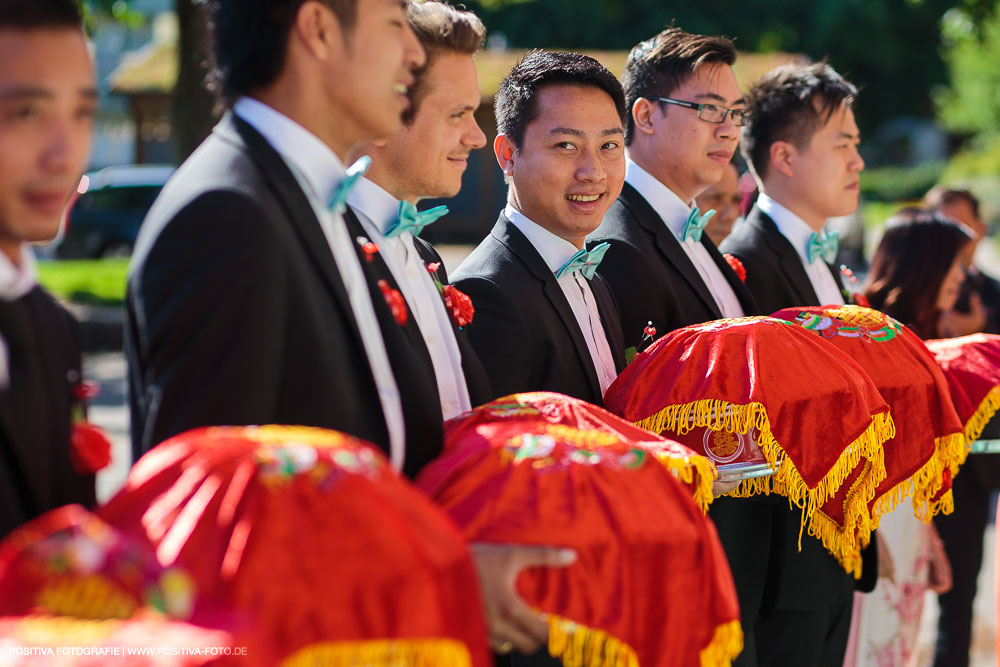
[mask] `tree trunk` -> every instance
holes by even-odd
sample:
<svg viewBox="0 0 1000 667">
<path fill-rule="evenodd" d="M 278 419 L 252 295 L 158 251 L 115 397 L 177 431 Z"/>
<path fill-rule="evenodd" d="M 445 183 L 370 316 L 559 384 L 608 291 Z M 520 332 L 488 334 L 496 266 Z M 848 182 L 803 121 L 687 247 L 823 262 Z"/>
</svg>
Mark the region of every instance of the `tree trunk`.
<svg viewBox="0 0 1000 667">
<path fill-rule="evenodd" d="M 206 18 L 201 8 L 195 4 L 195 0 L 175 0 L 179 28 L 178 49 L 179 64 L 177 81 L 171 105 L 171 123 L 176 162 L 182 162 L 206 138 L 217 120 L 213 110 L 215 100 L 205 87 L 205 78 L 209 69 L 209 42 Z"/>
</svg>

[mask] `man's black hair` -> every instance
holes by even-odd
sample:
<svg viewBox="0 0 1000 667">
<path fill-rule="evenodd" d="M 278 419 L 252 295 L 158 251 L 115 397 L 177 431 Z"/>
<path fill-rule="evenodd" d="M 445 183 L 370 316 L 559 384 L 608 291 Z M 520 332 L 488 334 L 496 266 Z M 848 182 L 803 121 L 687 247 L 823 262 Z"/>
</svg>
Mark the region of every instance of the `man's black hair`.
<svg viewBox="0 0 1000 667">
<path fill-rule="evenodd" d="M 498 132 L 509 137 L 515 146 L 521 146 L 526 126 L 538 115 L 536 98 L 539 90 L 549 85 L 567 85 L 592 86 L 604 91 L 610 96 L 623 123 L 625 122 L 625 100 L 622 86 L 614 75 L 594 58 L 574 53 L 534 50 L 524 56 L 501 82 L 494 99 L 494 106 Z"/>
<path fill-rule="evenodd" d="M 77 0 L 0 0 L 0 29 L 12 29 L 23 30 L 57 28 L 71 28 L 82 29 L 82 17 Z"/>
<path fill-rule="evenodd" d="M 207 9 L 213 44 L 214 68 L 209 77 L 209 86 L 230 106 L 238 97 L 267 86 L 276 80 L 284 67 L 289 36 L 297 13 L 306 0 L 200 0 Z M 353 28 L 357 17 L 357 0 L 318 0 L 332 10 L 347 33 Z"/>
</svg>

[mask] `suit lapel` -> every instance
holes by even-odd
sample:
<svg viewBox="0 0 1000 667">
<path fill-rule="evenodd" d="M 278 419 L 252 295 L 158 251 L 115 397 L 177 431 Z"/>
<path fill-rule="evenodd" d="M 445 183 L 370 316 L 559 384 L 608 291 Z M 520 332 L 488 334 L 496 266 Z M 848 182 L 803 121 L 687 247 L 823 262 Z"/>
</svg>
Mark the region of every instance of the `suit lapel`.
<svg viewBox="0 0 1000 667">
<path fill-rule="evenodd" d="M 624 351 L 624 336 L 620 326 L 620 315 L 614 303 L 614 297 L 609 287 L 599 275 L 595 274 L 594 278 L 589 281 L 591 289 L 604 329 L 606 338 L 614 360 L 616 372 L 621 373 L 626 366 Z"/>
<path fill-rule="evenodd" d="M 566 298 L 553 273 L 548 267 L 541 256 L 528 240 L 502 213 L 492 233 L 495 239 L 505 246 L 524 263 L 529 270 L 542 284 L 544 294 L 562 321 L 581 360 L 594 396 L 602 396 L 599 381 L 592 357 L 577 320 Z"/>
<path fill-rule="evenodd" d="M 745 316 L 756 315 L 758 307 L 748 289 L 715 245 L 707 235 L 703 235 L 702 244 L 725 278 L 739 301 L 743 312 Z"/>
<path fill-rule="evenodd" d="M 751 215 L 753 219 L 749 222 L 758 226 L 762 231 L 766 242 L 779 259 L 779 267 L 785 275 L 786 280 L 801 300 L 801 305 L 819 305 L 819 299 L 815 292 L 802 264 L 801 258 L 791 244 L 779 230 L 771 218 L 755 207 Z"/>
<path fill-rule="evenodd" d="M 324 280 L 354 332 L 358 344 L 363 344 L 343 281 L 323 231 L 310 202 L 282 157 L 255 129 L 237 116 L 230 115 L 231 122 L 222 121 L 216 130 L 224 135 L 232 133 L 246 146 L 248 154 L 265 176 L 268 183 L 286 214 L 291 226 L 302 243 L 320 275 Z"/>
<path fill-rule="evenodd" d="M 708 308 L 718 319 L 722 317 L 719 307 L 706 285 L 704 280 L 676 238 L 659 215 L 645 199 L 627 182 L 623 188 L 621 196 L 623 203 L 645 230 L 654 236 L 658 248 L 670 264 L 674 266 Z"/>
</svg>

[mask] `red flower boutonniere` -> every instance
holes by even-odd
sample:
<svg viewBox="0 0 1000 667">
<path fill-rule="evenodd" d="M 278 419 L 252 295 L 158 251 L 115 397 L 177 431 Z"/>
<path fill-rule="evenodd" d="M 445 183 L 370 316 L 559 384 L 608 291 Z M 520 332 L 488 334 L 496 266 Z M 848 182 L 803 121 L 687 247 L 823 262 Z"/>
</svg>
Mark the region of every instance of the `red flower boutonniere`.
<svg viewBox="0 0 1000 667">
<path fill-rule="evenodd" d="M 442 287 L 441 293 L 447 310 L 458 328 L 463 328 L 471 323 L 474 315 L 474 307 L 470 298 L 465 294 L 450 284 Z"/>
<path fill-rule="evenodd" d="M 871 305 L 865 294 L 860 292 L 853 293 L 852 300 L 853 304 L 867 308 L 871 308 Z"/>
<path fill-rule="evenodd" d="M 367 237 L 361 236 L 357 237 L 357 241 L 361 248 L 367 262 L 372 262 L 375 256 L 379 251 L 378 246 L 367 238 Z"/>
<path fill-rule="evenodd" d="M 744 284 L 746 281 L 746 269 L 740 260 L 730 253 L 725 253 L 723 257 Z"/>
<path fill-rule="evenodd" d="M 846 288 L 842 288 L 846 303 L 864 307 L 871 308 L 870 302 L 862 292 L 852 292 Z M 854 284 L 858 283 L 858 279 L 850 268 L 842 264 L 840 267 L 840 273 L 848 282 Z"/>
<path fill-rule="evenodd" d="M 402 294 L 397 290 L 391 287 L 387 281 L 383 279 L 377 283 L 394 318 L 397 324 L 401 326 L 406 326 L 408 319 L 408 310 L 406 302 Z"/>
<path fill-rule="evenodd" d="M 84 415 L 85 403 L 98 395 L 99 389 L 97 383 L 85 381 L 72 386 L 73 396 L 77 401 L 73 409 L 73 422 L 71 436 L 70 458 L 75 471 L 82 475 L 94 474 L 111 463 L 111 442 L 103 430 L 87 421 Z"/>
</svg>

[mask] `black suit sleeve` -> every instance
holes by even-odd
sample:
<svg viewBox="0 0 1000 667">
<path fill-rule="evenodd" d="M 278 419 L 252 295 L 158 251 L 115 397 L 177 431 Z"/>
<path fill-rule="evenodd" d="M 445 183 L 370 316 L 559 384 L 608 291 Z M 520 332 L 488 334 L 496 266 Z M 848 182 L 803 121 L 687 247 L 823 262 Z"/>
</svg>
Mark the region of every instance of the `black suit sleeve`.
<svg viewBox="0 0 1000 667">
<path fill-rule="evenodd" d="M 506 293 L 490 280 L 473 277 L 455 282 L 456 287 L 469 296 L 475 309 L 473 321 L 466 329 L 470 341 L 485 369 L 492 391 L 492 399 L 524 390 L 532 385 L 532 350 L 530 330 L 520 311 Z"/>
<path fill-rule="evenodd" d="M 673 328 L 670 324 L 668 312 L 676 312 L 672 294 L 668 294 L 662 282 L 641 252 L 631 244 L 614 240 L 607 240 L 611 244 L 598 269 L 598 273 L 610 289 L 618 308 L 625 349 L 640 344 L 646 324 L 651 321 L 661 335 Z"/>
<path fill-rule="evenodd" d="M 273 410 L 275 388 L 279 386 L 286 327 L 295 326 L 285 315 L 286 273 L 263 213 L 252 200 L 232 192 L 214 192 L 195 199 L 169 222 L 130 285 L 129 306 L 134 309 L 144 362 L 146 394 L 140 399 L 146 417 L 141 433 L 133 433 L 133 446 L 145 451 L 162 440 L 189 429 L 203 425 L 256 423 Z"/>
</svg>

